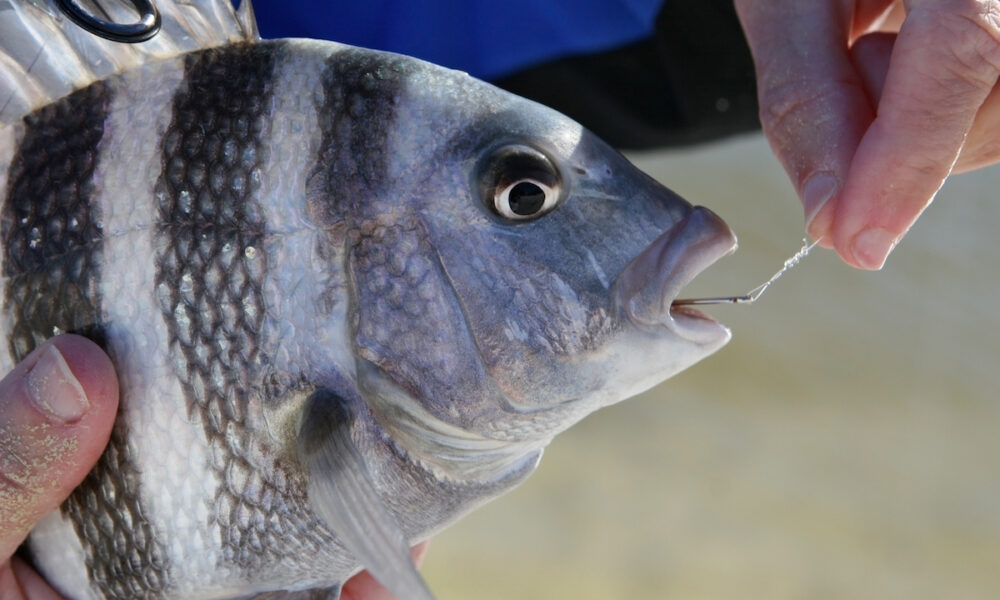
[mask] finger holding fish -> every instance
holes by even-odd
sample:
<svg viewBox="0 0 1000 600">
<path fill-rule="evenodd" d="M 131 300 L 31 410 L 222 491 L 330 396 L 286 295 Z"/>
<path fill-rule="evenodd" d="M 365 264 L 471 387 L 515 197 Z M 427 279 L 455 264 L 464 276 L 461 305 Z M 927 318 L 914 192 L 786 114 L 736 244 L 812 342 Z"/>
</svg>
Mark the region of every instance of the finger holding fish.
<svg viewBox="0 0 1000 600">
<path fill-rule="evenodd" d="M 75 336 L 63 336 L 49 342 L 30 355 L 0 382 L 0 504 L 3 508 L 0 518 L 0 596 L 13 598 L 18 597 L 31 598 L 54 594 L 30 567 L 12 556 L 37 521 L 56 508 L 84 478 L 100 454 L 109 436 L 118 398 L 116 377 L 110 361 L 98 347 L 88 340 Z"/>
</svg>

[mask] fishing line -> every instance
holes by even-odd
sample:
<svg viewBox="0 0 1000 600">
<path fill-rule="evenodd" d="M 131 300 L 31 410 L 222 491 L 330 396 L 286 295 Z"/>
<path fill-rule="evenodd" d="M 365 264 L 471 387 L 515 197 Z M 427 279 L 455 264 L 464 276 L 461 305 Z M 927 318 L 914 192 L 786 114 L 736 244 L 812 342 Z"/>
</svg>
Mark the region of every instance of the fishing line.
<svg viewBox="0 0 1000 600">
<path fill-rule="evenodd" d="M 741 296 L 681 299 L 674 300 L 671 304 L 680 306 L 687 305 L 732 304 L 750 304 L 756 302 L 772 284 L 782 277 L 788 271 L 804 259 L 819 242 L 821 238 L 811 243 L 807 239 L 803 239 L 803 246 L 791 257 L 786 260 L 783 265 L 770 279 Z"/>
</svg>

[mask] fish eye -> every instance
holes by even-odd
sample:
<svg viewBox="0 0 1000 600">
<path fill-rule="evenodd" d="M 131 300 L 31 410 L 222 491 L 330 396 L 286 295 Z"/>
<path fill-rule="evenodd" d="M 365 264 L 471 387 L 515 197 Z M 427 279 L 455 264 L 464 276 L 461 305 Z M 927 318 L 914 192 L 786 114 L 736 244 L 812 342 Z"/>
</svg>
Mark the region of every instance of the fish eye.
<svg viewBox="0 0 1000 600">
<path fill-rule="evenodd" d="M 549 159 L 536 149 L 522 145 L 509 145 L 491 152 L 481 175 L 482 197 L 487 206 L 498 216 L 511 221 L 525 221 L 537 218 L 551 211 L 559 204 L 562 197 L 561 177 Z"/>
<path fill-rule="evenodd" d="M 541 182 L 528 179 L 523 179 L 509 185 L 495 194 L 494 205 L 496 212 L 505 218 L 513 220 L 522 220 L 532 218 L 548 212 L 554 205 L 558 199 L 557 191 Z"/>
</svg>

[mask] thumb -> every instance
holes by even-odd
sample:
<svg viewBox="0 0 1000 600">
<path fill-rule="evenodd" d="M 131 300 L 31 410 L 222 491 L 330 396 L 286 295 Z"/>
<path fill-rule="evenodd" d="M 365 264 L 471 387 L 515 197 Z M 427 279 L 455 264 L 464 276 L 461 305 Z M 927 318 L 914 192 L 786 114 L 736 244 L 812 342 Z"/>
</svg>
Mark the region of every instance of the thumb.
<svg viewBox="0 0 1000 600">
<path fill-rule="evenodd" d="M 118 404 L 118 384 L 111 361 L 97 345 L 83 337 L 66 335 L 52 339 L 39 347 L 0 381 L 0 524 L 0 564 L 10 557 L 38 519 L 57 507 L 82 480 L 100 455 L 108 440 Z"/>
</svg>

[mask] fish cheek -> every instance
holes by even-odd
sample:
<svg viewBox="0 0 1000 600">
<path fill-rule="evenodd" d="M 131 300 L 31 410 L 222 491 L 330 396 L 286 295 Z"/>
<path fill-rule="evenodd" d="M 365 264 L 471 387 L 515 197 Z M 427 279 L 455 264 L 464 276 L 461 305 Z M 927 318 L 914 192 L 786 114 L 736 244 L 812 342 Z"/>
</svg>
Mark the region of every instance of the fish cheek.
<svg viewBox="0 0 1000 600">
<path fill-rule="evenodd" d="M 549 316 L 558 315 L 551 319 L 547 328 L 536 328 L 537 321 L 528 318 L 514 325 L 519 315 L 511 315 L 502 326 L 490 332 L 491 341 L 482 345 L 495 351 L 485 358 L 492 379 L 503 392 L 509 403 L 515 410 L 531 412 L 567 404 L 589 395 L 606 384 L 607 373 L 592 360 L 600 355 L 600 348 L 612 324 L 599 312 L 579 320 L 548 312 Z"/>
<path fill-rule="evenodd" d="M 367 221 L 353 233 L 350 267 L 354 284 L 355 323 L 354 342 L 357 355 L 377 366 L 381 373 L 422 403 L 425 409 L 438 418 L 459 426 L 471 425 L 483 408 L 476 406 L 474 399 L 479 398 L 488 381 L 473 340 L 469 334 L 461 306 L 448 284 L 421 223 L 415 218 L 407 218 L 403 222 Z"/>
<path fill-rule="evenodd" d="M 565 247 L 542 244 L 539 240 L 559 239 L 547 234 L 516 239 L 485 230 L 476 232 L 464 231 L 461 238 L 443 236 L 434 243 L 442 250 L 441 258 L 464 308 L 469 325 L 492 381 L 501 389 L 508 403 L 516 411 L 544 409 L 577 397 L 581 391 L 599 385 L 603 376 L 587 368 L 588 361 L 614 330 L 608 300 L 599 293 L 600 285 L 590 286 L 590 280 L 566 265 L 572 262 Z"/>
</svg>

